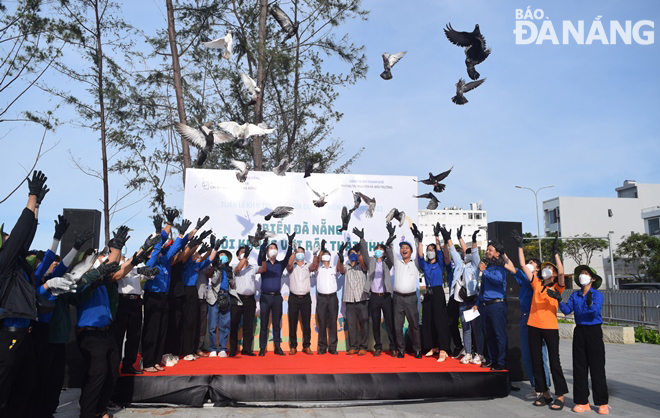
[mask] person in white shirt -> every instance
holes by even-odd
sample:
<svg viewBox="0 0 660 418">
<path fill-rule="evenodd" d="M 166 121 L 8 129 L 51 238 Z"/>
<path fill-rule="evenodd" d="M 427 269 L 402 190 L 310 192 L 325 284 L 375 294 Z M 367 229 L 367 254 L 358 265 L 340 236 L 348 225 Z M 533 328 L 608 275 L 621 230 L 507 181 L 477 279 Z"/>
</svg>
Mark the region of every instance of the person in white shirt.
<svg viewBox="0 0 660 418">
<path fill-rule="evenodd" d="M 311 285 L 311 279 L 310 272 L 316 270 L 318 266 L 318 257 L 314 257 L 313 263 L 309 263 L 305 261 L 306 250 L 302 247 L 298 247 L 295 253 L 290 256 L 287 267 L 289 274 L 288 318 L 289 324 L 289 342 L 290 350 L 289 355 L 295 355 L 297 351 L 297 331 L 298 319 L 300 316 L 303 339 L 303 352 L 309 355 L 313 354 L 311 347 L 311 328 L 310 324 L 311 316 L 311 308 L 312 302 L 310 293 Z"/>
<path fill-rule="evenodd" d="M 330 252 L 325 249 L 325 240 L 323 240 L 320 252 L 321 263 L 318 262 L 319 253 L 315 255 L 315 261 L 318 265 L 316 273 L 317 302 L 316 309 L 316 321 L 319 333 L 318 340 L 318 354 L 322 355 L 328 352 L 333 355 L 337 355 L 337 323 L 338 319 L 339 303 L 337 295 L 338 286 L 337 281 L 337 273 L 336 268 L 330 265 L 331 256 Z"/>
<path fill-rule="evenodd" d="M 121 355 L 123 346 L 122 372 L 129 374 L 143 374 L 141 370 L 135 369 L 134 364 L 136 362 L 139 347 L 142 328 L 142 289 L 139 281 L 145 277 L 137 273 L 137 269 L 133 269 L 125 276 L 117 282 L 118 288 L 118 306 L 116 314 L 111 327 L 116 339 L 120 354 Z M 140 263 L 136 267 L 144 267 L 144 263 Z M 127 338 L 124 345 L 124 336 Z"/>
<path fill-rule="evenodd" d="M 257 267 L 249 263 L 249 258 L 252 248 L 247 245 L 239 248 L 236 252 L 237 257 L 239 261 L 234 270 L 234 280 L 237 294 L 242 302 L 242 306 L 238 304 L 235 298 L 230 299 L 231 304 L 230 309 L 230 349 L 229 356 L 232 357 L 236 356 L 238 348 L 238 331 L 241 318 L 243 321 L 242 333 L 243 341 L 241 355 L 252 356 L 257 355 L 253 352 L 254 330 L 254 321 L 256 310 L 257 296 L 256 275 Z"/>
</svg>

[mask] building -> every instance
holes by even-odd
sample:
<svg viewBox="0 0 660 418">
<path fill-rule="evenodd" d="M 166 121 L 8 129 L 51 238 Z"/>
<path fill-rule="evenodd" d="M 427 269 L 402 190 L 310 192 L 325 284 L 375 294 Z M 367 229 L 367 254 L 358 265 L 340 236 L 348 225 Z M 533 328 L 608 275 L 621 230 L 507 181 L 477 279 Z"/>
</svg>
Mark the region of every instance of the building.
<svg viewBox="0 0 660 418">
<path fill-rule="evenodd" d="M 543 217 L 545 234 L 549 235 L 558 232 L 560 237 L 569 237 L 586 234 L 596 237 L 606 238 L 610 237 L 614 251 L 622 240 L 633 232 L 638 233 L 645 233 L 651 231 L 660 236 L 660 206 L 660 184 L 646 184 L 638 183 L 633 180 L 626 180 L 622 186 L 615 189 L 617 197 L 580 197 L 562 196 L 543 201 Z M 602 254 L 595 254 L 591 261 L 592 265 L 604 279 L 609 287 L 613 283 L 609 261 L 609 249 Z M 564 258 L 565 271 L 570 274 L 577 265 L 572 259 Z M 615 263 L 615 276 L 625 275 Z"/>
<path fill-rule="evenodd" d="M 443 209 L 431 210 L 419 210 L 418 215 L 418 228 L 423 234 L 423 242 L 424 246 L 435 242 L 433 231 L 433 226 L 438 222 L 446 228 L 451 230 L 453 243 L 458 244 L 456 237 L 456 232 L 459 227 L 463 226 L 462 236 L 468 246 L 471 246 L 471 236 L 476 229 L 482 231 L 478 236 L 477 244 L 480 249 L 485 250 L 487 246 L 487 235 L 486 231 L 488 222 L 486 211 L 482 209 L 482 202 L 470 203 L 470 210 L 465 210 L 458 207 L 447 207 Z"/>
</svg>

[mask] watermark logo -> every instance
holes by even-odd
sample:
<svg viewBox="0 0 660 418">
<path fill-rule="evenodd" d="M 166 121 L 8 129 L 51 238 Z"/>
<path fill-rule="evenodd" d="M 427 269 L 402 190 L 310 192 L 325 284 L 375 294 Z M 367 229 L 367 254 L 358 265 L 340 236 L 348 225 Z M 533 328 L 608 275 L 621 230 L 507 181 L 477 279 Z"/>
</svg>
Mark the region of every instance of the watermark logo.
<svg viewBox="0 0 660 418">
<path fill-rule="evenodd" d="M 603 15 L 597 15 L 594 20 L 586 25 L 584 19 L 574 22 L 567 20 L 561 21 L 561 43 L 565 45 L 569 44 L 590 45 L 594 43 L 600 43 L 604 45 L 614 45 L 620 42 L 629 45 L 633 43 L 644 45 L 654 44 L 654 22 L 649 20 L 642 20 L 635 22 L 627 20 L 622 23 L 616 20 L 602 20 Z M 558 45 L 560 41 L 553 23 L 541 8 L 532 10 L 530 5 L 525 9 L 515 9 L 516 25 L 514 32 L 516 44 L 542 44 L 546 42 Z M 588 31 L 584 29 L 590 24 Z"/>
</svg>

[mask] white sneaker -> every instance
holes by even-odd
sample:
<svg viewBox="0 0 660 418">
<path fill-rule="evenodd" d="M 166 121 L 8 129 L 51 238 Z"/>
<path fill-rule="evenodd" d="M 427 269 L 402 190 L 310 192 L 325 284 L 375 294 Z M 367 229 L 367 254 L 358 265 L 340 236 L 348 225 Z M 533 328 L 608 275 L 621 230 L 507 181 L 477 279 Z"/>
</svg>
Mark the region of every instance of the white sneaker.
<svg viewBox="0 0 660 418">
<path fill-rule="evenodd" d="M 215 351 L 210 351 L 209 353 L 209 357 L 217 357 L 217 352 Z"/>
<path fill-rule="evenodd" d="M 195 356 L 191 354 L 187 355 L 184 358 L 185 361 L 192 361 L 196 360 Z"/>
<path fill-rule="evenodd" d="M 524 396 L 527 401 L 528 400 L 534 400 L 538 398 L 538 397 L 542 395 L 542 393 L 538 393 L 533 390 L 533 391 Z"/>
<path fill-rule="evenodd" d="M 480 365 L 482 364 L 482 356 L 477 354 L 471 359 L 471 364 Z"/>
<path fill-rule="evenodd" d="M 220 351 L 219 356 L 220 358 L 224 358 L 228 357 L 227 352 L 223 350 L 224 351 Z"/>
<path fill-rule="evenodd" d="M 468 364 L 471 362 L 472 358 L 471 354 L 469 353 L 468 353 L 460 359 L 460 364 Z"/>
<path fill-rule="evenodd" d="M 174 362 L 171 354 L 165 354 L 163 357 L 163 363 L 165 366 L 166 367 L 173 367 L 176 363 Z"/>
</svg>

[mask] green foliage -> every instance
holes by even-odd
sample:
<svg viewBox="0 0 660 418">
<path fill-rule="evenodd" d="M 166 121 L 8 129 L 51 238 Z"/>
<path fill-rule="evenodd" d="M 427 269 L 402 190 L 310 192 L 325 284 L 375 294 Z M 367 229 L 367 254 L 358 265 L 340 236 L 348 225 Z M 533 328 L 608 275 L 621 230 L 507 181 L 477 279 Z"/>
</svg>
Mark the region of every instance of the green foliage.
<svg viewBox="0 0 660 418">
<path fill-rule="evenodd" d="M 590 234 L 584 233 L 581 238 L 566 240 L 563 245 L 563 253 L 567 255 L 575 261 L 578 265 L 583 264 L 590 265 L 593 256 L 595 252 L 603 251 L 608 248 L 608 241 L 603 239 L 591 238 Z M 579 237 L 579 235 L 575 235 L 575 237 Z"/>
<path fill-rule="evenodd" d="M 643 326 L 639 326 L 635 328 L 635 342 L 641 343 L 660 344 L 660 333 L 657 331 L 652 329 L 648 329 Z"/>
<path fill-rule="evenodd" d="M 552 240 L 546 239 L 541 239 L 541 245 L 543 257 L 539 257 L 539 248 L 537 236 L 530 233 L 524 233 L 522 237 L 526 238 L 523 242 L 523 248 L 526 260 L 533 258 L 538 258 L 544 261 L 550 261 L 554 262 L 554 256 L 552 253 Z M 560 238 L 558 241 L 558 249 L 560 256 L 563 252 L 565 243 Z"/>
<path fill-rule="evenodd" d="M 633 233 L 629 236 L 623 237 L 624 239 L 618 246 L 614 254 L 615 260 L 622 260 L 627 270 L 633 274 L 637 281 L 660 281 L 660 238 L 644 234 Z"/>
</svg>

